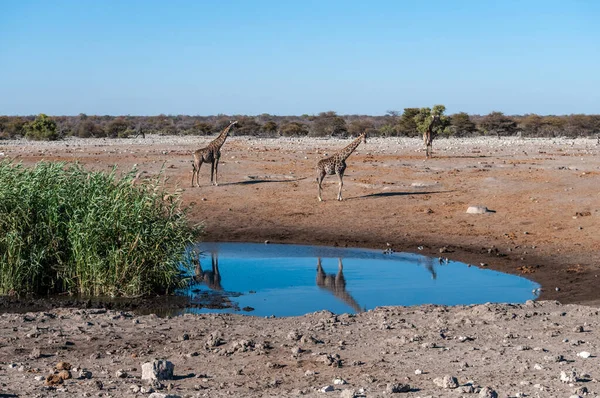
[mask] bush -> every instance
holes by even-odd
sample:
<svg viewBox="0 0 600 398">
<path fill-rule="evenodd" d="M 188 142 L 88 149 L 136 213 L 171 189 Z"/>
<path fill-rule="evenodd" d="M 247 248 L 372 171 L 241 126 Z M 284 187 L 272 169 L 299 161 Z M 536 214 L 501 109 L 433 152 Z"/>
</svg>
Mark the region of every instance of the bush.
<svg viewBox="0 0 600 398">
<path fill-rule="evenodd" d="M 25 125 L 26 138 L 36 140 L 54 140 L 58 139 L 57 126 L 56 122 L 44 114 L 39 114 L 34 121 L 30 122 Z"/>
<path fill-rule="evenodd" d="M 0 163 L 0 294 L 40 294 L 66 292 L 74 294 L 124 296 L 169 292 L 185 283 L 181 265 L 186 245 L 194 242 L 200 227 L 190 227 L 176 197 L 165 193 L 157 184 L 158 180 L 151 184 L 133 185 L 134 171 L 119 179 L 115 173 L 88 172 L 76 164 L 39 162 L 33 169 L 5 161 Z"/>
</svg>

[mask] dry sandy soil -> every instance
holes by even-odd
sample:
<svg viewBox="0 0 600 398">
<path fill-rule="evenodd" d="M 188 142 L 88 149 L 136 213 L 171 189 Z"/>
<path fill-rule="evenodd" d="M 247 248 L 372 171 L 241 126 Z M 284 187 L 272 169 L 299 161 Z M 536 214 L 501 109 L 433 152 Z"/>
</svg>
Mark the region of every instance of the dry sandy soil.
<svg viewBox="0 0 600 398">
<path fill-rule="evenodd" d="M 414 389 L 407 396 L 450 396 L 473 395 L 436 386 L 432 380 L 446 374 L 456 376 L 461 386 L 470 380 L 481 386 L 490 385 L 503 396 L 568 396 L 581 384 L 596 392 L 597 346 L 600 341 L 597 312 L 592 307 L 600 304 L 600 292 L 596 287 L 600 264 L 599 221 L 600 146 L 592 139 L 529 139 L 507 138 L 441 139 L 434 141 L 434 159 L 425 160 L 420 139 L 371 139 L 347 160 L 343 202 L 336 202 L 337 178 L 326 177 L 323 202 L 318 203 L 314 166 L 317 160 L 348 144 L 349 140 L 229 138 L 222 149 L 218 188 L 209 184 L 210 166 L 202 166 L 200 188 L 191 188 L 191 152 L 213 138 L 149 136 L 145 139 L 111 140 L 70 140 L 53 143 L 0 141 L 0 158 L 12 158 L 29 165 L 42 160 L 78 161 L 95 170 L 107 170 L 116 165 L 124 172 L 136 165 L 146 179 L 157 175 L 163 166 L 169 190 L 182 189 L 183 203 L 190 206 L 190 218 L 206 226 L 205 240 L 298 243 L 378 248 L 429 254 L 462 261 L 528 277 L 543 285 L 541 299 L 588 306 L 558 306 L 553 302 L 513 306 L 383 308 L 353 317 L 318 313 L 298 318 L 270 319 L 236 316 L 187 317 L 168 320 L 149 317 L 132 318 L 118 313 L 97 314 L 69 310 L 23 315 L 4 315 L 0 320 L 0 379 L 2 392 L 31 396 L 61 394 L 59 390 L 46 390 L 34 375 L 46 374 L 50 365 L 62 359 L 90 369 L 94 375 L 91 380 L 66 380 L 67 391 L 115 396 L 137 395 L 128 386 L 140 383 L 140 362 L 162 356 L 175 362 L 174 395 L 280 396 L 338 394 L 343 389 L 364 389 L 367 397 L 386 393 L 387 383 L 408 383 Z M 574 368 L 584 382 L 560 383 L 560 371 Z M 350 384 L 335 386 L 337 392 L 321 393 L 317 390 L 339 376 Z M 495 212 L 482 215 L 465 214 L 469 205 L 484 205 Z M 222 333 L 223 346 L 206 347 L 211 334 Z M 341 356 L 342 367 L 330 366 L 322 353 Z M 42 358 L 27 359 L 33 346 L 40 346 Z M 287 334 L 297 329 L 306 341 L 289 340 Z M 118 379 L 114 372 L 122 367 L 131 377 Z M 592 358 L 578 358 L 577 351 L 591 351 Z M 98 376 L 105 389 L 93 387 Z M 244 350 L 241 340 L 255 343 Z M 186 332 L 191 340 L 177 341 Z M 573 334 L 582 325 L 584 334 Z M 292 355 L 299 346 L 306 351 Z M 554 362 L 560 354 L 567 360 Z"/>
</svg>

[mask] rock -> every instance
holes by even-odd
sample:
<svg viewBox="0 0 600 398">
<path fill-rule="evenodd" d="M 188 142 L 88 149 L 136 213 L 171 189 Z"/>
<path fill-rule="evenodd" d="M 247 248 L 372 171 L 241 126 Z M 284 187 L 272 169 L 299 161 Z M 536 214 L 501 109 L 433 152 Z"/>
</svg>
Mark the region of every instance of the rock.
<svg viewBox="0 0 600 398">
<path fill-rule="evenodd" d="M 92 377 L 92 372 L 89 371 L 85 369 L 81 369 L 79 372 L 78 377 L 78 379 L 91 379 Z"/>
<path fill-rule="evenodd" d="M 29 355 L 29 359 L 33 360 L 38 359 L 41 357 L 41 353 L 40 349 L 36 347 L 37 348 L 33 348 L 33 349 Z"/>
<path fill-rule="evenodd" d="M 411 388 L 408 384 L 398 383 L 389 383 L 386 388 L 386 392 L 389 393 L 399 393 L 408 392 L 412 389 Z"/>
<path fill-rule="evenodd" d="M 591 355 L 592 354 L 586 351 L 583 351 L 577 354 L 577 356 L 578 356 L 585 359 L 585 358 L 589 358 Z"/>
<path fill-rule="evenodd" d="M 420 375 L 424 372 L 422 370 L 418 369 L 416 369 L 414 373 L 416 374 L 414 375 Z"/>
<path fill-rule="evenodd" d="M 560 376 L 560 381 L 564 382 L 565 383 L 573 383 L 578 381 L 579 379 L 576 372 L 574 370 L 570 371 L 561 371 Z"/>
<path fill-rule="evenodd" d="M 60 371 L 61 370 L 70 370 L 71 368 L 71 364 L 67 362 L 59 362 L 55 367 L 55 369 Z"/>
<path fill-rule="evenodd" d="M 357 397 L 357 395 L 356 390 L 352 389 L 346 389 L 348 390 L 344 390 L 340 393 L 340 397 L 343 398 L 353 398 Z"/>
<path fill-rule="evenodd" d="M 51 374 L 47 376 L 45 380 L 45 385 L 48 386 L 52 386 L 56 385 L 61 384 L 63 383 L 63 379 L 56 374 Z"/>
<path fill-rule="evenodd" d="M 122 369 L 118 369 L 115 374 L 117 378 L 127 378 L 128 376 L 127 372 Z"/>
<path fill-rule="evenodd" d="M 323 392 L 325 392 L 323 393 L 334 391 L 334 387 L 332 385 L 328 385 L 323 387 L 318 391 Z"/>
<path fill-rule="evenodd" d="M 489 387 L 485 387 L 481 389 L 479 393 L 479 397 L 486 398 L 498 398 L 498 396 L 497 392 Z"/>
<path fill-rule="evenodd" d="M 169 380 L 173 378 L 174 366 L 170 361 L 162 360 L 155 360 L 155 361 L 142 364 L 142 380 Z"/>
<path fill-rule="evenodd" d="M 484 206 L 469 206 L 466 212 L 468 214 L 485 214 L 489 212 L 488 208 Z"/>
<path fill-rule="evenodd" d="M 147 397 L 150 398 L 181 398 L 181 396 L 172 394 L 167 394 L 163 393 L 153 392 Z"/>
<path fill-rule="evenodd" d="M 37 377 L 36 375 L 34 379 L 37 381 L 43 381 L 45 378 L 43 376 L 39 375 Z"/>
<path fill-rule="evenodd" d="M 58 372 L 57 376 L 64 380 L 71 379 L 72 376 L 69 370 L 62 370 Z"/>
<path fill-rule="evenodd" d="M 337 378 L 333 380 L 333 384 L 336 385 L 344 385 L 348 383 L 343 379 L 339 378 L 338 378 Z"/>
<path fill-rule="evenodd" d="M 589 391 L 588 391 L 587 387 L 583 386 L 582 386 L 580 387 L 579 387 L 574 390 L 574 394 L 582 396 L 585 395 L 587 395 Z"/>
<path fill-rule="evenodd" d="M 301 339 L 302 337 L 302 336 L 298 331 L 294 330 L 294 331 L 289 332 L 287 336 L 287 339 L 293 341 L 297 341 Z"/>
<path fill-rule="evenodd" d="M 440 387 L 447 389 L 454 389 L 458 387 L 459 386 L 458 381 L 455 377 L 448 375 L 446 375 L 442 378 L 438 377 L 433 380 L 434 384 L 435 384 Z"/>
</svg>

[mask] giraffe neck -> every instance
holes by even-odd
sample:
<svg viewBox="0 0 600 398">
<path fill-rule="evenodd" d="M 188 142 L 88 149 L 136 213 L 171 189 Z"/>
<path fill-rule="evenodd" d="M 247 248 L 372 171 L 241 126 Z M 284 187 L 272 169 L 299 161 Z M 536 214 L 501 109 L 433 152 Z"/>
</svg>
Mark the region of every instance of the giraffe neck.
<svg viewBox="0 0 600 398">
<path fill-rule="evenodd" d="M 347 146 L 337 153 L 340 159 L 343 160 L 347 159 L 354 151 L 358 146 L 363 139 L 364 139 L 366 132 L 365 132 L 358 137 Z"/>
<path fill-rule="evenodd" d="M 232 127 L 236 122 L 232 123 L 224 129 L 216 139 L 211 143 L 212 145 L 215 149 L 220 149 L 220 148 L 224 143 L 228 135 L 230 130 Z"/>
</svg>

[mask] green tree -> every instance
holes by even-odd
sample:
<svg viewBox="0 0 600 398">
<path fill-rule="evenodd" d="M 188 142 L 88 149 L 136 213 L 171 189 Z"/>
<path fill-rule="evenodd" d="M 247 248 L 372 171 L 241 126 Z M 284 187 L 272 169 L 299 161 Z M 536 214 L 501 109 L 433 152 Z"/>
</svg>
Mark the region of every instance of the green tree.
<svg viewBox="0 0 600 398">
<path fill-rule="evenodd" d="M 434 137 L 441 135 L 449 136 L 451 134 L 450 123 L 450 118 L 444 115 L 446 109 L 444 105 L 435 105 L 432 109 L 427 107 L 421 108 L 418 113 L 414 118 L 418 132 L 421 134 L 425 133 L 431 124 L 433 116 L 437 116 L 438 120 L 433 127 L 433 131 Z"/>
<path fill-rule="evenodd" d="M 105 128 L 105 133 L 107 137 L 114 138 L 118 137 L 121 138 L 126 138 L 128 135 L 128 131 L 129 125 L 125 119 L 121 117 L 117 117 L 108 123 Z"/>
<path fill-rule="evenodd" d="M 297 122 L 291 122 L 284 124 L 280 127 L 279 134 L 282 136 L 305 136 L 309 134 L 308 128 L 305 124 Z"/>
<path fill-rule="evenodd" d="M 456 136 L 463 136 L 470 135 L 476 132 L 477 128 L 474 122 L 472 122 L 468 114 L 464 112 L 460 112 L 451 116 L 451 126 Z"/>
<path fill-rule="evenodd" d="M 56 122 L 45 114 L 41 113 L 36 117 L 34 121 L 30 122 L 25 125 L 26 138 L 36 140 L 56 140 L 59 138 L 57 132 L 57 126 Z"/>
<path fill-rule="evenodd" d="M 506 116 L 501 112 L 492 112 L 483 118 L 480 124 L 481 129 L 483 129 L 485 134 L 495 134 L 499 137 L 502 135 L 512 135 L 516 133 L 517 129 L 517 123 L 511 118 Z"/>
<path fill-rule="evenodd" d="M 327 112 L 322 112 L 314 119 L 313 126 L 309 134 L 311 136 L 323 137 L 324 136 L 346 136 L 348 132 L 345 120 L 332 111 Z"/>
<path fill-rule="evenodd" d="M 420 108 L 405 108 L 403 113 L 400 117 L 398 123 L 394 127 L 397 133 L 397 135 L 408 136 L 410 137 L 418 134 L 418 130 L 417 125 L 415 118 L 420 112 Z"/>
</svg>

